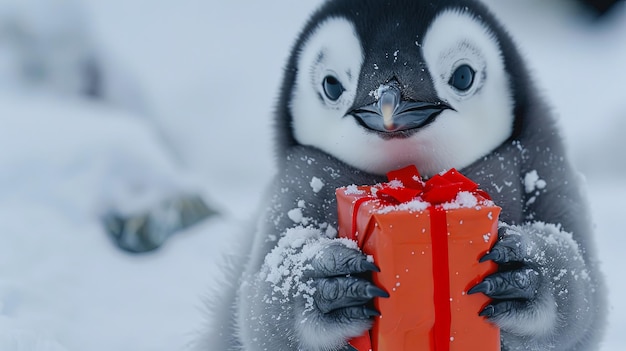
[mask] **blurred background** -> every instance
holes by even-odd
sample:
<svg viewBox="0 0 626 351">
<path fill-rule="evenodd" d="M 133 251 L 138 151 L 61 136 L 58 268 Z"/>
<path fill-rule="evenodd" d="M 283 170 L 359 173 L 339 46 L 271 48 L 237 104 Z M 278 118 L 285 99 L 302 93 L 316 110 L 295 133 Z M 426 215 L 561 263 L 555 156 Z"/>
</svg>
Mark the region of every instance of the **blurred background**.
<svg viewBox="0 0 626 351">
<path fill-rule="evenodd" d="M 0 349 L 24 351 L 125 350 L 184 350 L 204 328 L 203 298 L 218 285 L 220 256 L 252 217 L 273 171 L 272 114 L 284 65 L 291 46 L 306 18 L 322 1 L 269 1 L 235 0 L 227 2 L 189 0 L 0 0 Z M 485 0 L 509 29 L 527 59 L 540 88 L 558 116 L 574 162 L 586 178 L 597 232 L 598 248 L 610 289 L 610 322 L 603 350 L 618 350 L 626 343 L 626 302 L 620 299 L 625 283 L 620 268 L 621 245 L 626 245 L 622 223 L 626 190 L 622 175 L 626 168 L 626 40 L 626 4 L 621 0 L 611 7 L 592 7 L 573 0 L 537 0 L 515 1 Z M 172 236 L 160 250 L 142 255 L 130 255 L 117 248 L 102 226 L 102 216 L 113 211 L 124 214 L 142 213 L 179 194 L 197 194 L 208 206 L 220 213 Z"/>
</svg>

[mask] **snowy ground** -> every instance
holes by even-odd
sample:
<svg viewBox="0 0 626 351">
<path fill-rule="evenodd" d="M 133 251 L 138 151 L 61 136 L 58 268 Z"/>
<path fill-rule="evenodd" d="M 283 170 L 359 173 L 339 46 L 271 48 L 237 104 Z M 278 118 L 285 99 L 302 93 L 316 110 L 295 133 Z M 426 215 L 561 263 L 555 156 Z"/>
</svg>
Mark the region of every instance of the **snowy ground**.
<svg viewBox="0 0 626 351">
<path fill-rule="evenodd" d="M 271 112 L 287 52 L 305 18 L 321 1 L 265 1 L 237 0 L 226 2 L 184 0 L 81 0 L 98 50 L 123 65 L 143 93 L 148 117 L 87 101 L 46 96 L 28 97 L 3 92 L 0 101 L 0 331 L 0 350 L 22 351 L 183 350 L 202 326 L 202 299 L 219 274 L 216 264 L 244 219 L 250 217 L 272 172 Z M 560 117 L 576 163 L 588 178 L 591 202 L 597 225 L 597 240 L 611 294 L 611 317 L 604 350 L 619 350 L 626 342 L 626 303 L 619 294 L 626 288 L 620 268 L 621 245 L 626 244 L 621 223 L 626 188 L 620 175 L 626 168 L 626 140 L 620 135 L 626 125 L 626 101 L 624 94 L 626 51 L 626 6 L 621 6 L 613 17 L 598 25 L 561 1 L 505 2 L 490 0 L 522 47 L 541 85 Z M 160 252 L 146 256 L 129 256 L 114 249 L 96 219 L 106 205 L 135 194 L 143 201 L 189 187 L 210 195 L 226 215 L 174 236 Z M 0 0 L 0 16 L 4 7 L 22 0 Z M 61 14 L 49 12 L 43 18 L 55 18 Z"/>
</svg>

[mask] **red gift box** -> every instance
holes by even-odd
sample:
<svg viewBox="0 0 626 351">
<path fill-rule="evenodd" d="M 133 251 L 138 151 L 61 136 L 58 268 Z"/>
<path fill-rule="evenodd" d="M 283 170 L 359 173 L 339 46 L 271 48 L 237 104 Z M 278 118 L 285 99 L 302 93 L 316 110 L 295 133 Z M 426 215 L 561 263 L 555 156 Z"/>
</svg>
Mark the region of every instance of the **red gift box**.
<svg viewBox="0 0 626 351">
<path fill-rule="evenodd" d="M 373 274 L 373 282 L 391 295 L 386 299 L 375 299 L 374 303 L 381 316 L 375 318 L 373 327 L 366 335 L 352 340 L 351 345 L 361 351 L 431 350 L 435 351 L 500 350 L 500 337 L 498 328 L 478 314 L 489 302 L 489 298 L 482 294 L 467 295 L 467 291 L 498 268 L 492 261 L 479 263 L 479 259 L 491 248 L 497 239 L 497 227 L 500 210 L 476 184 L 453 169 L 442 175 L 437 175 L 424 183 L 414 166 L 387 174 L 391 182 L 372 186 L 351 186 L 337 189 L 339 225 L 339 236 L 355 240 L 364 253 L 372 256 L 381 272 Z"/>
</svg>

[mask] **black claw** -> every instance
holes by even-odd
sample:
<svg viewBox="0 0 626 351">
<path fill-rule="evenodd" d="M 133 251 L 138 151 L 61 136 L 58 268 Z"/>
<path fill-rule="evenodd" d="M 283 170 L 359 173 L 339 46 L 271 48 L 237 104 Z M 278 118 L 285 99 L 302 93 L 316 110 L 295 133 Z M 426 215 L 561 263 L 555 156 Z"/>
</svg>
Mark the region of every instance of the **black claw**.
<svg viewBox="0 0 626 351">
<path fill-rule="evenodd" d="M 479 316 L 487 317 L 491 317 L 494 315 L 495 309 L 493 305 L 487 305 L 479 314 Z"/>
<path fill-rule="evenodd" d="M 467 292 L 470 294 L 481 292 L 492 298 L 499 299 L 533 299 L 536 295 L 541 281 L 539 273 L 533 269 L 529 268 L 520 269 L 496 273 L 485 278 L 484 281 L 478 284 Z"/>
<path fill-rule="evenodd" d="M 486 280 L 485 280 L 471 288 L 467 293 L 469 294 L 482 293 L 489 294 L 493 289 L 493 285 L 490 281 Z"/>
<path fill-rule="evenodd" d="M 499 264 L 515 262 L 523 262 L 526 255 L 526 250 L 520 239 L 519 235 L 509 235 L 499 239 L 499 240 L 490 251 L 479 260 L 481 262 L 491 260 Z"/>
<path fill-rule="evenodd" d="M 366 259 L 366 260 L 363 261 L 362 266 L 362 267 L 365 271 L 380 272 L 380 270 L 375 264 L 371 262 Z"/>
<path fill-rule="evenodd" d="M 320 278 L 315 281 L 316 292 L 313 295 L 317 308 L 323 313 L 328 313 L 335 310 L 344 309 L 350 307 L 362 307 L 369 301 L 376 297 L 388 297 L 389 295 L 383 290 L 377 287 L 367 280 L 353 277 L 334 277 L 330 278 Z"/>
<path fill-rule="evenodd" d="M 487 305 L 478 315 L 490 318 L 496 318 L 501 315 L 508 314 L 515 310 L 524 309 L 524 303 L 517 301 L 512 300 L 504 301 Z"/>
<path fill-rule="evenodd" d="M 327 314 L 325 317 L 333 321 L 333 323 L 346 324 L 353 323 L 355 319 L 358 320 L 363 320 L 373 318 L 381 315 L 377 310 L 363 306 L 359 306 L 357 307 L 349 307 L 341 309 L 334 310 Z"/>
<path fill-rule="evenodd" d="M 369 317 L 376 317 L 381 315 L 382 314 L 378 311 L 374 309 L 366 307 L 364 307 L 363 310 L 364 314 Z"/>
<path fill-rule="evenodd" d="M 374 285 L 369 285 L 366 289 L 366 293 L 367 297 L 372 298 L 377 297 L 388 298 L 390 295 L 385 291 Z"/>
<path fill-rule="evenodd" d="M 495 248 L 488 253 L 483 256 L 479 261 L 480 263 L 491 260 L 495 262 L 497 262 L 501 260 L 501 256 L 499 250 L 498 250 Z"/>
</svg>

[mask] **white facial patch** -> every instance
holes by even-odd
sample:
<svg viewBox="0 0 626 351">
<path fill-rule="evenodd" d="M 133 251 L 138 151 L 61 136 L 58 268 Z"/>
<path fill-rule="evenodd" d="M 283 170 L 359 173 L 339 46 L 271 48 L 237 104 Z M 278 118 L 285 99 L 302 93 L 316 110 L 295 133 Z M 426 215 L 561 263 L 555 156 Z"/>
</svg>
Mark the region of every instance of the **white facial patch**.
<svg viewBox="0 0 626 351">
<path fill-rule="evenodd" d="M 359 169 L 376 174 L 382 174 L 414 163 L 423 175 L 430 176 L 452 167 L 463 168 L 490 152 L 507 139 L 511 132 L 513 123 L 513 104 L 502 58 L 497 41 L 488 29 L 480 22 L 469 15 L 448 10 L 436 18 L 428 30 L 423 43 L 423 52 L 437 92 L 440 98 L 450 104 L 454 110 L 447 110 L 440 114 L 435 121 L 407 138 L 384 138 L 367 130 L 356 122 L 355 118 L 347 114 L 354 101 L 364 54 L 353 25 L 345 18 L 332 18 L 321 23 L 302 46 L 297 65 L 298 69 L 290 107 L 292 113 L 294 136 L 300 144 L 316 147 Z M 463 93 L 448 84 L 451 75 L 460 64 L 469 64 L 476 73 L 472 87 Z M 345 91 L 335 102 L 328 98 L 324 90 L 324 78 L 331 75 L 341 83 Z M 362 87 L 369 91 L 375 87 Z"/>
<path fill-rule="evenodd" d="M 294 86 L 290 107 L 293 120 L 294 135 L 299 144 L 314 146 L 339 158 L 344 146 L 348 145 L 354 134 L 364 133 L 352 117 L 345 117 L 354 100 L 363 58 L 363 51 L 353 25 L 347 20 L 343 18 L 331 18 L 321 23 L 314 31 L 303 45 L 299 55 L 297 66 L 298 70 Z M 324 79 L 331 75 L 342 85 L 345 90 L 338 100 L 333 101 L 326 96 L 324 89 Z"/>
<path fill-rule="evenodd" d="M 423 45 L 423 54 L 438 96 L 449 104 L 454 110 L 444 111 L 435 122 L 417 135 L 441 150 L 435 153 L 443 158 L 437 163 L 446 168 L 452 167 L 461 168 L 467 166 L 496 148 L 511 135 L 514 121 L 512 94 L 499 45 L 495 36 L 484 24 L 470 14 L 456 11 L 446 11 L 435 19 L 426 33 Z M 466 91 L 460 91 L 449 84 L 452 74 L 462 65 L 469 65 L 475 72 L 473 85 Z"/>
</svg>

